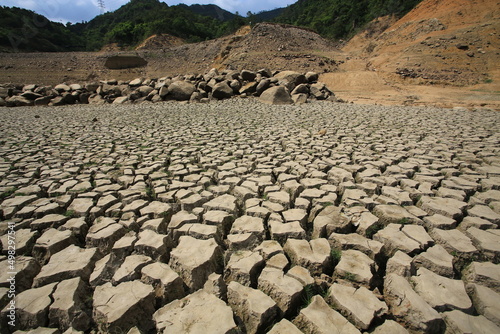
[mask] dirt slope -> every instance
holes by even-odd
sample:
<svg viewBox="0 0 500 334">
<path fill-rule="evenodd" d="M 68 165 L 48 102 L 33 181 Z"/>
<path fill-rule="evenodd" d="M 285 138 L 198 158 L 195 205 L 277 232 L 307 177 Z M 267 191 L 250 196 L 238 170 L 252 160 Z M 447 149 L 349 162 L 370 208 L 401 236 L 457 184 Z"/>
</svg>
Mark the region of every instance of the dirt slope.
<svg viewBox="0 0 500 334">
<path fill-rule="evenodd" d="M 153 36 L 147 40 L 135 51 L 129 52 L 147 59 L 148 65 L 141 68 L 118 70 L 107 69 L 104 64 L 108 56 L 124 53 L 113 47 L 98 53 L 70 53 L 0 54 L 0 82 L 50 84 L 103 80 L 109 79 L 130 80 L 139 77 L 157 77 L 204 73 L 214 67 L 221 69 L 258 69 L 309 71 L 323 73 L 319 80 L 325 82 L 341 99 L 361 103 L 402 104 L 428 104 L 447 107 L 460 106 L 471 107 L 484 106 L 500 110 L 500 5 L 497 0 L 424 0 L 415 9 L 399 20 L 393 17 L 384 17 L 376 20 L 364 31 L 353 38 L 340 50 L 330 41 L 309 30 L 290 26 L 266 23 L 240 29 L 236 34 L 214 40 L 191 44 L 185 44 L 168 36 Z"/>
<path fill-rule="evenodd" d="M 325 75 L 324 80 L 332 83 L 334 91 L 347 91 L 346 98 L 353 100 L 379 99 L 383 102 L 430 103 L 447 106 L 451 104 L 499 106 L 500 78 L 499 56 L 500 4 L 495 0 L 425 0 L 413 10 L 398 21 L 390 17 L 381 18 L 372 23 L 367 30 L 354 37 L 342 50 L 351 56 L 351 60 L 340 68 L 340 73 Z M 359 81 L 363 82 L 362 86 L 356 85 Z M 373 88 L 367 90 L 367 85 Z"/>
</svg>

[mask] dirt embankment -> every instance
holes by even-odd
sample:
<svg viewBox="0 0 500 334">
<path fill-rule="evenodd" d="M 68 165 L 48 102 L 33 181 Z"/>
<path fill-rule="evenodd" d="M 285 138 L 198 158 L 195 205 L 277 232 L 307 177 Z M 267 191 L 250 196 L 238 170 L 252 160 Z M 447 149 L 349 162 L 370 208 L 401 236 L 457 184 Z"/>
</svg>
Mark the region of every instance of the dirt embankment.
<svg viewBox="0 0 500 334">
<path fill-rule="evenodd" d="M 290 70 L 322 73 L 321 79 L 342 99 L 359 103 L 402 104 L 428 104 L 447 107 L 454 106 L 500 108 L 500 41 L 500 10 L 496 0 L 425 0 L 400 20 L 390 17 L 377 19 L 362 32 L 350 40 L 342 49 L 338 49 L 332 42 L 307 29 L 275 24 L 259 24 L 252 28 L 245 27 L 233 35 L 214 40 L 191 44 L 185 44 L 170 36 L 154 36 L 147 40 L 135 51 L 116 51 L 116 46 L 99 53 L 64 53 L 0 54 L 0 82 L 49 84 L 68 83 L 111 79 L 130 80 L 138 77 L 153 78 L 183 74 L 205 73 L 212 68 Z M 121 54 L 143 57 L 147 66 L 125 69 L 110 69 L 105 66 L 107 58 Z"/>
</svg>

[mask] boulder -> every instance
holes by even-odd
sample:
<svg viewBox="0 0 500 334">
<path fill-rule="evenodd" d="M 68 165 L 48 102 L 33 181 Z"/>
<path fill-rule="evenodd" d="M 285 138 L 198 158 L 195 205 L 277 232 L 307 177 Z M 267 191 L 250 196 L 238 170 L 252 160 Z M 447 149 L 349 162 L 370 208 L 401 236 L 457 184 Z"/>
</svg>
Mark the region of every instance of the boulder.
<svg viewBox="0 0 500 334">
<path fill-rule="evenodd" d="M 213 88 L 212 92 L 212 96 L 217 99 L 224 99 L 232 97 L 234 93 L 233 89 L 228 85 L 227 81 L 222 81 L 224 82 L 217 83 Z"/>
<path fill-rule="evenodd" d="M 294 104 L 288 91 L 284 87 L 280 86 L 276 86 L 268 89 L 263 92 L 260 96 L 260 101 L 267 104 L 279 105 Z"/>
<path fill-rule="evenodd" d="M 173 83 L 169 85 L 168 90 L 168 95 L 174 99 L 180 101 L 185 101 L 189 100 L 191 96 L 197 88 L 192 84 L 188 82 L 184 81 L 174 81 Z"/>
<path fill-rule="evenodd" d="M 11 97 L 5 98 L 6 105 L 10 107 L 29 106 L 33 105 L 34 103 L 33 101 L 26 98 L 27 97 L 19 96 L 13 96 Z"/>
<path fill-rule="evenodd" d="M 240 75 L 243 81 L 247 81 L 249 82 L 254 81 L 257 75 L 258 74 L 254 72 L 249 70 L 242 70 Z"/>
<path fill-rule="evenodd" d="M 200 290 L 180 300 L 176 300 L 157 310 L 153 315 L 153 319 L 156 324 L 156 332 L 165 334 L 170 333 L 213 333 L 230 334 L 236 332 L 237 327 L 233 319 L 233 314 L 232 309 L 221 300 L 214 295 L 208 293 L 203 290 Z"/>
<path fill-rule="evenodd" d="M 293 90 L 296 86 L 303 83 L 307 83 L 306 77 L 302 74 L 294 71 L 283 71 L 274 75 L 275 78 L 279 81 L 283 83 L 289 90 Z"/>
<path fill-rule="evenodd" d="M 154 311 L 154 291 L 152 287 L 139 281 L 130 281 L 114 286 L 109 283 L 95 287 L 93 302 L 93 318 L 97 325 L 100 332 L 108 333 L 128 331 L 134 326 L 138 326 L 147 331 L 153 328 L 151 317 Z"/>
</svg>

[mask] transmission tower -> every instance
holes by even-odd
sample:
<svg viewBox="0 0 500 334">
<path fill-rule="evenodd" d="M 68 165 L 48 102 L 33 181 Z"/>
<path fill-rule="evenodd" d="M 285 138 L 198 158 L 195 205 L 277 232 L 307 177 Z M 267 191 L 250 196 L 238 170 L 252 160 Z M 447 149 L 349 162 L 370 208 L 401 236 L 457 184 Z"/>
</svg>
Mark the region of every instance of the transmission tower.
<svg viewBox="0 0 500 334">
<path fill-rule="evenodd" d="M 103 14 L 105 11 L 105 5 L 104 0 L 98 0 L 98 6 L 100 9 L 101 14 Z"/>
</svg>

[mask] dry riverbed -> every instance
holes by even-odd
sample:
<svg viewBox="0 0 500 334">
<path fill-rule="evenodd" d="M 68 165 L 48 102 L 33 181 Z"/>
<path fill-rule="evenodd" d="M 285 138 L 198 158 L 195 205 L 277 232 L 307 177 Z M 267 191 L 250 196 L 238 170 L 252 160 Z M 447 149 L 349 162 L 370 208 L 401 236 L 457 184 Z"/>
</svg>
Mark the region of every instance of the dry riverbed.
<svg viewBox="0 0 500 334">
<path fill-rule="evenodd" d="M 470 111 L 422 107 L 374 106 L 321 102 L 284 106 L 269 106 L 252 99 L 237 98 L 206 104 L 185 104 L 170 102 L 124 105 L 0 108 L 0 229 L 1 233 L 0 282 L 1 332 L 39 328 L 36 333 L 186 333 L 203 331 L 207 333 L 292 333 L 309 332 L 342 333 L 470 332 L 499 333 L 500 296 L 500 113 L 486 110 Z"/>
</svg>

